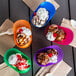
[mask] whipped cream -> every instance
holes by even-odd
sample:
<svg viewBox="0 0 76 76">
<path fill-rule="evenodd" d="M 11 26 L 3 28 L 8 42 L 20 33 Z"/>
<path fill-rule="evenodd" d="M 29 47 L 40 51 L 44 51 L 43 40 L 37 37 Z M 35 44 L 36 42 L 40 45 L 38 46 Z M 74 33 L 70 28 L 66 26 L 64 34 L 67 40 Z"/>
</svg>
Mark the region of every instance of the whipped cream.
<svg viewBox="0 0 76 76">
<path fill-rule="evenodd" d="M 17 56 L 14 54 L 8 57 L 10 58 L 8 60 L 9 64 L 13 65 L 16 64 L 17 60 Z"/>
<path fill-rule="evenodd" d="M 53 41 L 56 39 L 53 35 L 53 33 L 52 32 L 48 32 L 46 36 L 48 40 Z"/>
<path fill-rule="evenodd" d="M 33 24 L 37 26 L 37 27 L 41 27 L 45 24 L 49 17 L 49 12 L 44 8 L 39 8 L 37 12 L 35 12 L 32 20 Z"/>
<path fill-rule="evenodd" d="M 39 16 L 39 19 L 42 20 L 48 20 L 49 16 L 49 15 L 48 11 L 44 8 L 39 8 L 37 12 L 37 16 Z"/>
<path fill-rule="evenodd" d="M 29 31 L 31 30 L 25 27 L 22 27 L 23 31 L 23 33 L 24 33 L 28 36 L 32 35 L 31 31 Z"/>
<path fill-rule="evenodd" d="M 50 61 L 48 62 L 56 63 L 57 61 L 57 57 L 58 56 L 54 55 L 50 58 Z"/>
</svg>

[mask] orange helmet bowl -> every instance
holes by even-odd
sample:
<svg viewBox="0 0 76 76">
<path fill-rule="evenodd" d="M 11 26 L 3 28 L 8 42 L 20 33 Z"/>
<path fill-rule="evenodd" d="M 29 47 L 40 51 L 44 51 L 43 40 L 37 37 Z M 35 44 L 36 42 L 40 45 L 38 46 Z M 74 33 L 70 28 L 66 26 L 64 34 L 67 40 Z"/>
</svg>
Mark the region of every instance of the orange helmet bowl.
<svg viewBox="0 0 76 76">
<path fill-rule="evenodd" d="M 18 44 L 16 39 L 17 33 L 16 35 L 17 29 L 18 29 L 22 27 L 25 27 L 31 30 L 31 27 L 28 21 L 24 20 L 19 20 L 17 21 L 13 24 L 13 26 L 14 38 L 14 40 L 17 46 L 21 48 L 26 48 L 30 46 L 32 42 L 32 35 L 30 36 L 31 40 L 25 45 L 22 46 Z"/>
</svg>

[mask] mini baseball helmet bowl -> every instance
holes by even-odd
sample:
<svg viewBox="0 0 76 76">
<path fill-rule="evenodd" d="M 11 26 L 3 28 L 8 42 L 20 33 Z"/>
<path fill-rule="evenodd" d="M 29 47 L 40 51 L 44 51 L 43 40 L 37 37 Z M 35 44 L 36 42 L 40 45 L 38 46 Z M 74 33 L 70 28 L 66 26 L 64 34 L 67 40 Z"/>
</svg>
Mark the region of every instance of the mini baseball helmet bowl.
<svg viewBox="0 0 76 76">
<path fill-rule="evenodd" d="M 43 48 L 39 50 L 35 53 L 34 57 L 36 64 L 40 66 L 41 67 L 46 67 L 60 62 L 63 58 L 63 51 L 62 50 L 59 46 L 53 45 L 51 46 L 50 46 Z M 45 52 L 50 49 L 56 49 L 58 53 L 57 59 L 58 58 L 56 63 L 49 63 L 45 65 L 41 65 L 38 63 L 36 58 L 37 54 L 42 53 L 40 52 Z"/>
<path fill-rule="evenodd" d="M 19 20 L 17 21 L 13 24 L 13 26 L 14 38 L 15 43 L 18 47 L 22 48 L 26 48 L 30 46 L 32 42 L 32 35 L 29 37 L 31 38 L 29 42 L 25 45 L 22 46 L 18 44 L 16 38 L 17 34 L 16 33 L 18 29 L 22 27 L 26 27 L 26 28 L 30 29 L 31 32 L 31 27 L 28 21 L 24 20 Z"/>
<path fill-rule="evenodd" d="M 58 44 L 65 45 L 69 45 L 72 41 L 74 37 L 74 35 L 72 31 L 73 30 L 71 30 L 68 28 L 57 25 L 58 27 L 58 28 L 62 29 L 65 33 L 66 34 L 64 39 L 61 41 L 59 41 L 55 40 L 51 42 L 54 42 Z M 47 34 L 48 30 L 48 28 L 52 25 L 48 26 L 45 30 L 45 36 Z"/>
<path fill-rule="evenodd" d="M 36 26 L 34 27 L 42 28 L 40 27 L 39 27 L 33 24 L 32 21 L 33 17 L 35 12 L 37 12 L 39 8 L 45 8 L 49 13 L 49 17 L 45 24 L 41 27 L 44 27 L 47 23 L 48 25 L 48 23 L 52 18 L 54 15 L 56 11 L 54 5 L 52 3 L 45 1 L 46 2 L 42 2 L 34 12 L 31 17 L 31 21 L 32 25 Z"/>
<path fill-rule="evenodd" d="M 16 71 L 20 73 L 27 73 L 31 68 L 31 62 L 30 58 L 23 53 L 17 49 L 15 48 L 10 48 L 12 49 L 8 49 L 6 52 L 4 56 L 4 60 L 7 65 Z M 21 54 L 22 58 L 26 59 L 28 62 L 30 66 L 30 67 L 25 70 L 20 70 L 16 67 L 15 67 L 10 64 L 9 64 L 8 60 L 9 56 L 13 55 L 11 54 L 16 54 L 17 53 Z"/>
</svg>

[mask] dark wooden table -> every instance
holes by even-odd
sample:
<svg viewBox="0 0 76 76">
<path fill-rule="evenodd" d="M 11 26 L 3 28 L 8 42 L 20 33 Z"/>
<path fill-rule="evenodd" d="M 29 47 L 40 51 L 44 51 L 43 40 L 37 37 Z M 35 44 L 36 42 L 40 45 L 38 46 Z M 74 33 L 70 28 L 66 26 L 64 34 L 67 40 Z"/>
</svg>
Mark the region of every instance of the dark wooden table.
<svg viewBox="0 0 76 76">
<path fill-rule="evenodd" d="M 47 46 L 54 45 L 54 44 L 60 46 L 63 50 L 64 54 L 64 58 L 63 60 L 72 67 L 72 69 L 70 73 L 69 72 L 68 76 L 76 76 L 76 72 L 75 74 L 76 70 L 76 49 L 68 45 L 68 46 L 59 45 L 54 43 L 52 43 L 47 40 L 46 39 L 44 33 L 44 31 L 46 27 L 40 29 L 36 28 L 32 25 L 30 26 L 32 27 L 33 39 L 32 44 L 29 48 L 25 49 L 21 49 L 16 46 L 14 47 L 20 50 L 25 54 L 30 57 L 32 62 L 32 66 L 31 70 L 27 73 L 25 74 L 21 74 L 21 76 L 35 76 L 35 75 L 40 68 L 35 62 L 34 60 L 34 56 L 35 52 L 39 49 Z M 3 23 L 6 18 L 8 18 L 12 20 L 14 22 L 19 19 L 25 19 L 30 22 L 30 17 L 32 13 L 32 12 L 29 7 L 22 2 L 22 0 L 0 0 L 0 25 Z M 47 27 L 49 24 L 53 24 L 52 23 L 60 25 L 63 18 L 72 19 L 70 18 L 76 19 L 76 0 L 55 0 L 59 3 L 57 4 L 60 4 L 60 8 L 56 11 L 55 15 L 52 19 L 48 24 Z M 2 56 L 0 56 L 0 57 L 0 61 L 2 64 L 3 60 Z"/>
</svg>

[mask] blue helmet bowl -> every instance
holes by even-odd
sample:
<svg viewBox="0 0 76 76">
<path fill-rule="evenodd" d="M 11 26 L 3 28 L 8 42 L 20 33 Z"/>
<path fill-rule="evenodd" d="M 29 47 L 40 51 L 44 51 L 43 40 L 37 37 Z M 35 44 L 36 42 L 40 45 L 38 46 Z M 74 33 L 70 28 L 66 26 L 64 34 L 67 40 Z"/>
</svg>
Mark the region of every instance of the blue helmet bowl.
<svg viewBox="0 0 76 76">
<path fill-rule="evenodd" d="M 34 27 L 42 28 L 35 25 L 32 23 L 32 19 L 34 15 L 34 13 L 38 11 L 39 8 L 45 8 L 49 13 L 49 17 L 45 24 L 41 27 L 43 27 L 51 20 L 54 15 L 56 11 L 54 5 L 52 3 L 45 1 L 44 3 L 43 1 L 33 13 L 31 17 L 31 21 L 32 25 L 36 26 Z"/>
</svg>

